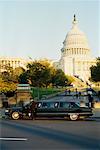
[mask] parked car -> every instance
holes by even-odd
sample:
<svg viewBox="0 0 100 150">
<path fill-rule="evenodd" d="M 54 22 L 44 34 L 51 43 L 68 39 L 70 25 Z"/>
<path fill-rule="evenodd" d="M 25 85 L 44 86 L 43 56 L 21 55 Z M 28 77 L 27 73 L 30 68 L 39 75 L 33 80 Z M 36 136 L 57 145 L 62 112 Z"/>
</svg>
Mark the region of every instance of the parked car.
<svg viewBox="0 0 100 150">
<path fill-rule="evenodd" d="M 43 101 L 38 101 L 35 108 L 32 107 L 32 102 L 22 107 L 17 107 L 9 108 L 5 110 L 5 114 L 13 119 L 17 119 L 22 118 L 27 116 L 32 119 L 37 117 L 56 117 L 69 118 L 71 120 L 78 120 L 80 118 L 84 118 L 89 117 L 93 115 L 92 110 L 91 108 L 85 107 L 80 107 L 77 103 L 73 102 L 69 102 L 64 100 L 58 101 L 53 101 L 41 100 Z"/>
</svg>

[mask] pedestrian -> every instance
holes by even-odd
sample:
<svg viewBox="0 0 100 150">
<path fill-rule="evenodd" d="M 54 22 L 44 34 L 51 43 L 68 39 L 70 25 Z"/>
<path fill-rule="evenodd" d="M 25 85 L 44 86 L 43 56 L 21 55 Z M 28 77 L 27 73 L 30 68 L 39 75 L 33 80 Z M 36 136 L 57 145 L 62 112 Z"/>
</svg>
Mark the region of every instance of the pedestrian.
<svg viewBox="0 0 100 150">
<path fill-rule="evenodd" d="M 68 90 L 69 94 L 69 96 L 71 92 L 70 89 Z"/>
<path fill-rule="evenodd" d="M 77 92 L 77 88 L 75 90 L 77 95 L 78 90 Z"/>
<path fill-rule="evenodd" d="M 88 94 L 89 107 L 93 107 L 93 96 L 90 94 Z"/>
<path fill-rule="evenodd" d="M 65 95 L 67 95 L 67 88 L 65 91 Z"/>
<path fill-rule="evenodd" d="M 35 101 L 32 101 L 31 105 L 30 106 L 31 118 L 31 119 L 35 119 L 36 117 L 37 104 Z"/>
<path fill-rule="evenodd" d="M 81 96 L 81 92 L 78 93 L 80 99 Z"/>
<path fill-rule="evenodd" d="M 76 94 L 76 98 L 80 97 L 79 96 L 77 92 Z"/>
</svg>

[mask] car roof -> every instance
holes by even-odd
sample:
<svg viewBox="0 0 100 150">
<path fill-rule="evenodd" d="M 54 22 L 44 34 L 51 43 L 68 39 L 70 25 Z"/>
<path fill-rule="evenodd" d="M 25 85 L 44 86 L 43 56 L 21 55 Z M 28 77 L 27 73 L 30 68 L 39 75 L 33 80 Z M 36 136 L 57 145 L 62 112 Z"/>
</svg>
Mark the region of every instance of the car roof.
<svg viewBox="0 0 100 150">
<path fill-rule="evenodd" d="M 61 100 L 40 100 L 36 102 L 42 102 L 40 103 L 46 102 L 47 103 L 52 102 L 50 103 L 62 102 L 69 102 L 67 103 L 74 102 L 75 104 L 75 101 L 71 100 L 73 101 Z"/>
</svg>

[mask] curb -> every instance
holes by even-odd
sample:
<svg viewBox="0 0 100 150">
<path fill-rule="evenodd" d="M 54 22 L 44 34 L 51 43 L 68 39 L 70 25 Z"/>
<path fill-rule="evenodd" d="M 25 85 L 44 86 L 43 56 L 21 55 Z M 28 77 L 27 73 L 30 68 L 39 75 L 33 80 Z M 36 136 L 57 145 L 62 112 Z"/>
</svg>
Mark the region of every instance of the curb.
<svg viewBox="0 0 100 150">
<path fill-rule="evenodd" d="M 93 116 L 91 117 L 100 118 L 100 108 L 94 108 L 93 111 Z"/>
</svg>

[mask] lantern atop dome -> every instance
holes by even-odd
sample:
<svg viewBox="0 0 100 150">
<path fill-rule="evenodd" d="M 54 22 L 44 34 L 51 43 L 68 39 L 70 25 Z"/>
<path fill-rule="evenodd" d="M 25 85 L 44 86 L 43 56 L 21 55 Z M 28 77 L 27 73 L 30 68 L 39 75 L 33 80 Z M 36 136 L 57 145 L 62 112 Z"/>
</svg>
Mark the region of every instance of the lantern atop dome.
<svg viewBox="0 0 100 150">
<path fill-rule="evenodd" d="M 76 19 L 76 15 L 74 13 L 74 18 L 72 23 L 74 24 L 72 25 L 76 25 L 78 23 Z"/>
<path fill-rule="evenodd" d="M 74 21 L 76 21 L 76 17 L 74 13 Z"/>
</svg>

